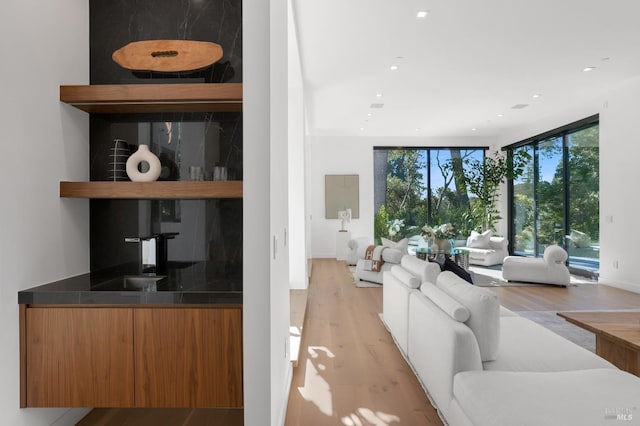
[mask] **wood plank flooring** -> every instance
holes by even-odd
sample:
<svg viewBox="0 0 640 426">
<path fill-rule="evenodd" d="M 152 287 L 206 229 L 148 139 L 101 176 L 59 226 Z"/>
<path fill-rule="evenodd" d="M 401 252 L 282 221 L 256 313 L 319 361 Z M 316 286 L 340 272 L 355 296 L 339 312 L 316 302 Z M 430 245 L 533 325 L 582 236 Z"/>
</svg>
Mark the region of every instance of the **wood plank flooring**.
<svg viewBox="0 0 640 426">
<path fill-rule="evenodd" d="M 356 288 L 345 264 L 334 259 L 314 259 L 314 270 L 311 280 L 299 365 L 294 371 L 286 421 L 287 426 L 302 425 L 306 426 L 339 425 L 441 425 L 442 423 L 412 371 L 400 353 L 379 317 L 382 310 L 382 288 Z"/>
</svg>

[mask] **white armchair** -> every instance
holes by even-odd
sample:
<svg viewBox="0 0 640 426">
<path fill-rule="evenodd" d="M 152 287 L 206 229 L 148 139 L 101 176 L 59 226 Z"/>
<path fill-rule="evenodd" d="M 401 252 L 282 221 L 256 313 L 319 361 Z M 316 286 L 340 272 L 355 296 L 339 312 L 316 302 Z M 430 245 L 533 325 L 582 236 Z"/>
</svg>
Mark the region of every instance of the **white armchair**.
<svg viewBox="0 0 640 426">
<path fill-rule="evenodd" d="M 562 248 L 556 245 L 549 245 L 545 250 L 542 258 L 538 258 L 515 256 L 507 256 L 503 262 L 502 272 L 504 280 L 561 285 L 565 286 L 570 283 L 570 273 L 565 263 L 568 258 L 567 252 Z"/>
<path fill-rule="evenodd" d="M 359 258 L 364 257 L 364 251 L 368 245 L 372 244 L 372 240 L 368 237 L 360 237 L 349 240 L 347 244 L 349 249 L 348 251 L 346 260 L 348 265 L 356 265 Z M 360 255 L 358 254 L 360 250 Z"/>
</svg>

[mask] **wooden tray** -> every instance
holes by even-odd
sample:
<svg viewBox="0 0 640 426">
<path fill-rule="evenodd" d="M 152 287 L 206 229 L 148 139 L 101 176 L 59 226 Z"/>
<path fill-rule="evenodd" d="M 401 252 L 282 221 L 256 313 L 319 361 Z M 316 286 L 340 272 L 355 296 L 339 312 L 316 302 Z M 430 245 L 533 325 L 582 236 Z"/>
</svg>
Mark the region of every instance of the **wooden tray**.
<svg viewBox="0 0 640 426">
<path fill-rule="evenodd" d="M 210 42 L 186 40 L 147 40 L 130 43 L 112 53 L 112 59 L 122 67 L 128 69 L 136 71 L 177 72 L 193 71 L 205 68 L 213 64 L 222 58 L 223 52 L 221 45 Z"/>
</svg>

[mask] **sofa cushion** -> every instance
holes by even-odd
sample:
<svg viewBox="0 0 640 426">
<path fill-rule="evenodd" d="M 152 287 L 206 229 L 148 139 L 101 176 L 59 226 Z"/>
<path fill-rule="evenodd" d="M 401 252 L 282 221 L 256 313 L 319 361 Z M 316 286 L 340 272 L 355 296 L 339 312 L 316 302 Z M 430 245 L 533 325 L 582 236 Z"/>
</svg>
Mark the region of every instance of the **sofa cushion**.
<svg viewBox="0 0 640 426">
<path fill-rule="evenodd" d="M 404 254 L 401 250 L 394 248 L 388 248 L 388 247 L 383 250 L 382 251 L 382 258 L 384 262 L 386 262 L 396 264 L 400 264 L 403 256 L 404 256 Z"/>
<path fill-rule="evenodd" d="M 614 369 L 592 369 L 585 370 L 558 372 L 525 372 L 467 371 L 456 374 L 454 379 L 453 392 L 458 405 L 475 426 L 510 426 L 516 424 L 522 426 L 557 425 L 596 425 L 637 424 L 637 409 L 640 398 L 640 379 L 626 372 Z M 625 421 L 615 421 L 624 419 L 617 414 L 626 415 Z"/>
<path fill-rule="evenodd" d="M 615 368 L 612 364 L 593 353 L 575 344 L 544 327 L 526 318 L 518 316 L 503 316 L 500 321 L 500 345 L 496 360 L 483 363 L 485 370 L 506 371 L 563 371 L 599 368 Z"/>
<path fill-rule="evenodd" d="M 473 248 L 490 249 L 490 241 L 492 234 L 492 230 L 487 230 L 481 234 L 473 230 L 467 240 L 467 247 Z"/>
<path fill-rule="evenodd" d="M 468 320 L 470 316 L 469 310 L 446 293 L 434 284 L 429 282 L 424 282 L 420 287 L 421 292 L 443 311 L 458 322 L 464 322 Z"/>
<path fill-rule="evenodd" d="M 420 279 L 415 276 L 411 273 L 405 269 L 398 265 L 394 265 L 391 269 L 391 273 L 403 284 L 410 288 L 415 289 L 419 288 L 421 284 Z"/>
<path fill-rule="evenodd" d="M 473 332 L 477 339 L 482 361 L 491 361 L 496 359 L 498 351 L 500 332 L 500 306 L 497 295 L 489 290 L 471 285 L 454 274 L 448 271 L 444 271 L 438 277 L 437 282 L 437 286 L 467 308 L 470 313 L 470 317 L 465 323 Z"/>
<path fill-rule="evenodd" d="M 438 264 L 419 259 L 416 256 L 406 255 L 401 258 L 401 266 L 415 276 L 419 278 L 421 282 L 427 281 L 433 283 L 435 283 L 441 270 Z"/>
</svg>

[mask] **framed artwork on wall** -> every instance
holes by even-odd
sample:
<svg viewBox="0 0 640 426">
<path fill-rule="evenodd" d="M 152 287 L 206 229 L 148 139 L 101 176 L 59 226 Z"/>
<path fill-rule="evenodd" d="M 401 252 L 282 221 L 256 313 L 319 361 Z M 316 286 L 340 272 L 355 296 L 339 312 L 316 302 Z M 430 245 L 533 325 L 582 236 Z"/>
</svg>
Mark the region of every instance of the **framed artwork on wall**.
<svg viewBox="0 0 640 426">
<path fill-rule="evenodd" d="M 338 212 L 351 209 L 351 218 L 359 218 L 359 175 L 325 175 L 325 219 L 340 219 Z"/>
</svg>

